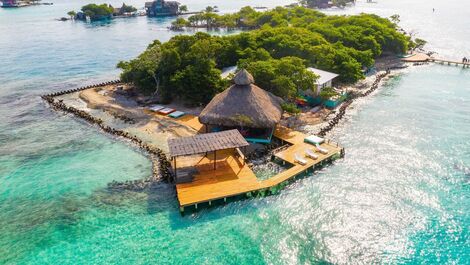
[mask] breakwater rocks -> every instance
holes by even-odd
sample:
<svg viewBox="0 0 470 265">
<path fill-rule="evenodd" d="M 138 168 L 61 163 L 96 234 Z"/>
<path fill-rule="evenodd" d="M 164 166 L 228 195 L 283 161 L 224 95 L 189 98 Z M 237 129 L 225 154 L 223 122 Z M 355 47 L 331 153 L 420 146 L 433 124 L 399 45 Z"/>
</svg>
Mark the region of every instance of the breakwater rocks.
<svg viewBox="0 0 470 265">
<path fill-rule="evenodd" d="M 45 97 L 53 97 L 60 96 L 88 89 L 96 87 L 100 87 L 103 86 L 117 84 L 122 82 L 118 79 L 119 80 L 115 80 L 101 83 L 87 86 L 77 88 L 73 89 L 56 92 L 48 94 L 41 96 L 44 100 Z"/>
<path fill-rule="evenodd" d="M 113 128 L 104 124 L 104 121 L 91 115 L 87 112 L 67 105 L 61 100 L 56 100 L 54 97 L 75 92 L 89 88 L 119 83 L 118 81 L 112 81 L 93 86 L 86 87 L 59 92 L 41 96 L 41 98 L 47 102 L 53 109 L 63 111 L 71 114 L 97 126 L 104 131 L 115 136 L 126 138 L 152 156 L 153 167 L 152 168 L 152 177 L 146 180 L 142 180 L 131 182 L 122 183 L 114 182 L 110 183 L 111 187 L 121 188 L 125 186 L 131 186 L 137 189 L 141 187 L 145 187 L 150 183 L 162 179 L 168 182 L 173 182 L 173 177 L 170 171 L 171 165 L 164 152 L 160 149 L 147 144 L 137 137 L 127 132 Z"/>
<path fill-rule="evenodd" d="M 385 73 L 379 74 L 377 75 L 376 79 L 372 85 L 368 90 L 363 93 L 357 93 L 350 95 L 348 99 L 342 104 L 334 118 L 328 123 L 328 125 L 320 129 L 320 130 L 317 134 L 318 136 L 323 137 L 336 126 L 343 117 L 345 114 L 347 109 L 355 99 L 368 96 L 378 88 L 380 83 L 382 79 L 389 75 L 392 72 L 389 68 Z"/>
</svg>

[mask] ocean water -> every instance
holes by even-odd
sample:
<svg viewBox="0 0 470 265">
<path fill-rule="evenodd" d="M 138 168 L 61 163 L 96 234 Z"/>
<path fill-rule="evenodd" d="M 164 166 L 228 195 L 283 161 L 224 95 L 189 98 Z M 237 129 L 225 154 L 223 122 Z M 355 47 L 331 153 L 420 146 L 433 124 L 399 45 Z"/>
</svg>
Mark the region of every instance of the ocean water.
<svg viewBox="0 0 470 265">
<path fill-rule="evenodd" d="M 116 62 L 136 57 L 154 38 L 165 41 L 175 34 L 166 29 L 172 19 L 149 19 L 145 17 L 90 24 L 54 21 L 70 10 L 77 9 L 88 1 L 53 0 L 54 6 L 40 6 L 0 11 L 0 169 L 0 264 L 314 264 L 318 263 L 349 264 L 469 264 L 470 188 L 470 69 L 433 65 L 412 68 L 394 77 L 369 98 L 354 105 L 343 124 L 329 136 L 346 146 L 346 157 L 321 171 L 292 184 L 276 196 L 240 201 L 181 217 L 178 211 L 174 190 L 170 185 L 161 184 L 143 192 L 110 192 L 106 188 L 108 182 L 141 179 L 150 176 L 151 162 L 132 145 L 99 132 L 96 128 L 70 116 L 50 110 L 39 98 L 41 94 L 117 78 Z M 329 10 L 328 13 L 348 13 L 373 12 L 383 16 L 400 13 L 402 26 L 429 41 L 429 48 L 448 58 L 470 57 L 469 3 L 464 1 L 380 0 L 372 5 L 360 0 L 355 7 L 343 10 Z M 284 4 L 290 1 L 204 1 L 181 1 L 195 11 L 214 4 L 225 13 L 245 5 L 272 6 Z M 138 7 L 145 1 L 130 1 Z"/>
</svg>

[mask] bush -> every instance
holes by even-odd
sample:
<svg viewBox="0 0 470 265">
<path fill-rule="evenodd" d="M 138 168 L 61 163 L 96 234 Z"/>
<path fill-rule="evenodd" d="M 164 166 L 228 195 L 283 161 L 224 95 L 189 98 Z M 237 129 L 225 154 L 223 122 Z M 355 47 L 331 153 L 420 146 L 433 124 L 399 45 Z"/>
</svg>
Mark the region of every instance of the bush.
<svg viewBox="0 0 470 265">
<path fill-rule="evenodd" d="M 335 96 L 340 95 L 331 87 L 326 87 L 325 89 L 324 87 L 320 93 L 320 97 L 324 100 L 327 100 Z"/>
<path fill-rule="evenodd" d="M 296 104 L 292 103 L 282 103 L 281 106 L 284 111 L 289 113 L 292 114 L 297 114 L 301 112 L 301 111 L 297 106 Z"/>
<path fill-rule="evenodd" d="M 89 4 L 82 7 L 82 12 L 89 16 L 91 20 L 93 20 L 105 18 L 109 17 L 113 14 L 114 10 L 114 8 L 105 4 L 98 5 L 96 4 Z"/>
</svg>

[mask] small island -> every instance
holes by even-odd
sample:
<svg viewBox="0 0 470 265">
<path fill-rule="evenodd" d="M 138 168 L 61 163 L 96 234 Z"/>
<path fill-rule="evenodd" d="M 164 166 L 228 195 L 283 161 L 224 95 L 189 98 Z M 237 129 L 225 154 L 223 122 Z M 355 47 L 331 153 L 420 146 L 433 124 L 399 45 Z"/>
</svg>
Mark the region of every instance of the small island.
<svg viewBox="0 0 470 265">
<path fill-rule="evenodd" d="M 404 67 L 400 57 L 418 45 L 391 20 L 368 14 L 349 16 L 329 16 L 305 7 L 280 7 L 261 13 L 247 6 L 236 13 L 217 16 L 221 27 L 230 23 L 249 30 L 237 34 L 218 36 L 200 32 L 192 35 L 178 35 L 163 43 L 157 40 L 135 59 L 117 64 L 122 71 L 119 81 L 42 96 L 52 107 L 71 113 L 92 123 L 107 132 L 130 140 L 154 157 L 154 179 L 162 179 L 175 184 L 181 212 L 234 198 L 273 194 L 303 173 L 318 169 L 330 162 L 343 156 L 345 149 L 324 137 L 338 123 L 353 100 L 366 96 L 373 92 L 392 69 Z M 110 188 L 141 189 L 152 181 L 146 180 L 142 183 L 111 183 Z M 268 176 L 261 174 L 260 165 L 270 163 L 274 172 Z M 207 185 L 218 186 L 215 192 L 206 193 Z M 305 126 L 314 128 L 315 134 L 305 133 Z"/>
<path fill-rule="evenodd" d="M 120 8 L 115 8 L 111 5 L 107 4 L 103 4 L 99 5 L 95 4 L 90 4 L 83 6 L 79 12 L 73 11 L 68 12 L 67 15 L 69 15 L 71 20 L 94 21 L 116 18 L 114 17 L 129 17 L 136 16 L 137 9 L 130 5 L 123 4 Z"/>
<path fill-rule="evenodd" d="M 35 5 L 52 5 L 52 3 L 42 3 L 41 0 L 0 0 L 1 5 L 0 6 L 0 7 L 5 8 L 14 8 L 30 6 Z"/>
</svg>

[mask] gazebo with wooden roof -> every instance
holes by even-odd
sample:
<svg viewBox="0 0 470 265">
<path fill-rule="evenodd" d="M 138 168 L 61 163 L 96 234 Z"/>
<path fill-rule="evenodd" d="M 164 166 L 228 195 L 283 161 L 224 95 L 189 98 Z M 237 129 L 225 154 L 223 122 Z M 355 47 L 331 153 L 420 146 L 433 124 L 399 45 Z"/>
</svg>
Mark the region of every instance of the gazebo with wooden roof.
<svg viewBox="0 0 470 265">
<path fill-rule="evenodd" d="M 209 153 L 213 153 L 214 170 L 216 169 L 217 157 L 217 151 L 232 149 L 236 149 L 243 158 L 244 156 L 239 149 L 248 146 L 249 144 L 237 130 L 230 130 L 226 131 L 202 134 L 198 134 L 193 136 L 177 138 L 168 140 L 169 151 L 170 157 L 173 161 L 174 174 L 176 182 L 178 182 L 178 177 L 183 176 L 191 175 L 193 169 L 184 169 L 178 175 L 177 164 L 177 157 L 203 154 L 208 155 Z"/>
<path fill-rule="evenodd" d="M 204 109 L 199 116 L 199 121 L 203 124 L 211 131 L 219 131 L 237 129 L 249 142 L 262 143 L 270 143 L 275 126 L 280 122 L 282 114 L 281 104 L 283 100 L 269 92 L 262 89 L 254 84 L 254 78 L 246 70 L 242 69 L 235 76 L 233 80 L 234 84 L 224 91 L 216 95 L 212 100 Z"/>
</svg>

